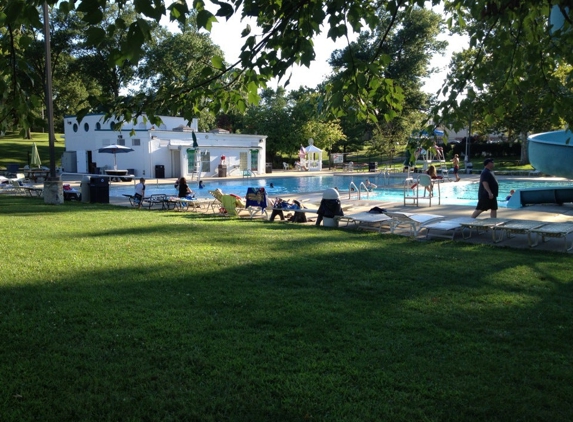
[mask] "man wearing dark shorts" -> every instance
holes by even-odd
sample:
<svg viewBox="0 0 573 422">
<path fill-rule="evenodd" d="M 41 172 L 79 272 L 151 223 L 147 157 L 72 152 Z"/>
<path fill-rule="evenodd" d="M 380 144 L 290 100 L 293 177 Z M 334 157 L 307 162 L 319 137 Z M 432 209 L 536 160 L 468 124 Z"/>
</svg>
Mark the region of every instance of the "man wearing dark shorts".
<svg viewBox="0 0 573 422">
<path fill-rule="evenodd" d="M 484 159 L 484 168 L 480 176 L 480 180 L 478 192 L 478 203 L 475 210 L 472 215 L 472 219 L 478 216 L 484 211 L 490 210 L 490 218 L 496 218 L 498 206 L 497 200 L 498 192 L 498 183 L 493 173 L 494 161 L 490 158 Z"/>
</svg>

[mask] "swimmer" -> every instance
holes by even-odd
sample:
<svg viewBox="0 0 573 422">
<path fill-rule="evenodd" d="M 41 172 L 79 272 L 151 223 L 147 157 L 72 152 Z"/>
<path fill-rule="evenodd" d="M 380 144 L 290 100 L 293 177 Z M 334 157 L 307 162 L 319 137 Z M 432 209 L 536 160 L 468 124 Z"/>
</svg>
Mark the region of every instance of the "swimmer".
<svg viewBox="0 0 573 422">
<path fill-rule="evenodd" d="M 270 183 L 270 188 L 274 188 L 274 184 L 272 183 Z"/>
<path fill-rule="evenodd" d="M 369 181 L 369 179 L 366 179 L 365 185 L 368 190 L 371 191 L 378 187 L 374 184 Z"/>
</svg>

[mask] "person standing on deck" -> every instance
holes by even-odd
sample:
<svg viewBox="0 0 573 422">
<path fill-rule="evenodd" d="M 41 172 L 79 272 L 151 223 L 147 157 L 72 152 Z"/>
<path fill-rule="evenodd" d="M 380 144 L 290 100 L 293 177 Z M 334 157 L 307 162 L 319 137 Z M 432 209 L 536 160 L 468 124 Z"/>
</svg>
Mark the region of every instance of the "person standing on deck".
<svg viewBox="0 0 573 422">
<path fill-rule="evenodd" d="M 484 211 L 490 210 L 490 218 L 496 218 L 498 206 L 497 199 L 499 187 L 497 180 L 493 173 L 494 161 L 491 157 L 484 160 L 484 168 L 480 176 L 479 188 L 478 191 L 478 203 L 471 217 L 476 218 Z"/>
</svg>

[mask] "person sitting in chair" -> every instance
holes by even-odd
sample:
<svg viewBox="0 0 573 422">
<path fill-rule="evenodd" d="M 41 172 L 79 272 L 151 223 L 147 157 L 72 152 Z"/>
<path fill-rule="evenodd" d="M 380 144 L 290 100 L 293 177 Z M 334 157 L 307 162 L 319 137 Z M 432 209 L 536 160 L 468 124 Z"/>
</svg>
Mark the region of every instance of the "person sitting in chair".
<svg viewBox="0 0 573 422">
<path fill-rule="evenodd" d="M 193 191 L 191 190 L 187 184 L 185 177 L 181 177 L 179 180 L 178 191 L 178 197 L 181 198 L 191 197 L 193 195 Z"/>
</svg>

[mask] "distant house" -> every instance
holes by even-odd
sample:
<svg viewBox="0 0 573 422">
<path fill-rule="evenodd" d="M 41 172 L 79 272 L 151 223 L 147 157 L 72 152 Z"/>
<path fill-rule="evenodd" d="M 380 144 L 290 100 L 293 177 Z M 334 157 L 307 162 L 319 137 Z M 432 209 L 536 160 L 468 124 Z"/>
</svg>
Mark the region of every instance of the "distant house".
<svg viewBox="0 0 573 422">
<path fill-rule="evenodd" d="M 198 132 L 198 120 L 194 119 L 191 126 L 187 126 L 185 119 L 177 117 L 161 116 L 162 124 L 158 127 L 144 121 L 143 116 L 135 123 L 124 123 L 120 131 L 113 129 L 115 122 L 112 120 L 104 121 L 104 114 L 94 114 L 85 116 L 80 123 L 74 115 L 64 117 L 65 137 L 65 150 L 62 162 L 63 172 L 91 174 L 114 168 L 114 158 L 112 154 L 97 152 L 101 148 L 108 145 L 117 144 L 133 148 L 133 152 L 116 155 L 118 169 L 131 170 L 136 177 L 193 177 L 199 169 L 203 177 L 231 175 L 235 172 L 249 171 L 265 174 L 266 135 L 232 134 L 222 129 L 216 129 L 210 133 Z M 193 147 L 192 132 L 195 132 L 198 148 Z"/>
</svg>

